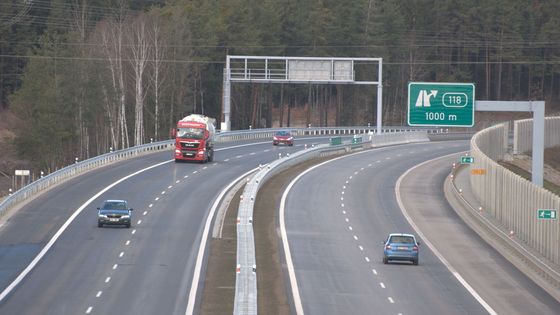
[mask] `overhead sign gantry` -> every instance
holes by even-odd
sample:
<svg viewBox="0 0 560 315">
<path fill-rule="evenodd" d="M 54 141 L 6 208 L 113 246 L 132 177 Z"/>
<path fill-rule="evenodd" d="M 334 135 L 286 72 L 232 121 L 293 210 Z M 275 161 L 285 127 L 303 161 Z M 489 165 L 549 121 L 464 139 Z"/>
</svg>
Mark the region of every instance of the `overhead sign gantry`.
<svg viewBox="0 0 560 315">
<path fill-rule="evenodd" d="M 382 58 L 338 58 L 304 57 L 253 56 L 240 56 L 228 55 L 224 71 L 223 92 L 223 116 L 220 128 L 225 131 L 230 130 L 231 88 L 231 82 L 281 83 L 310 84 L 346 84 L 377 85 L 377 132 L 381 134 L 382 120 Z M 368 66 L 372 64 L 377 67 L 377 73 L 371 73 Z"/>
</svg>

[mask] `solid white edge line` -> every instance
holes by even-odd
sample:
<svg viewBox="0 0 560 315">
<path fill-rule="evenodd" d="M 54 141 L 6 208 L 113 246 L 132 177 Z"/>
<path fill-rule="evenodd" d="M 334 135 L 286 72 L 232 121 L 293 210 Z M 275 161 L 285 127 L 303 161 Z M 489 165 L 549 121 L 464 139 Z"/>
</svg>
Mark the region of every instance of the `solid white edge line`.
<svg viewBox="0 0 560 315">
<path fill-rule="evenodd" d="M 0 302 L 2 302 L 11 291 L 24 279 L 46 254 L 61 235 L 73 221 L 87 206 L 104 193 L 118 184 L 130 178 L 143 172 L 170 162 L 174 160 L 167 160 L 169 161 L 162 162 L 143 169 L 128 175 L 116 181 L 103 189 L 93 196 L 78 208 L 66 221 L 43 248 L 39 253 L 23 271 L 4 289 L 0 295 Z"/>
<path fill-rule="evenodd" d="M 214 202 L 207 218 L 199 248 L 194 271 L 191 287 L 188 298 L 187 307 L 185 313 L 187 315 L 191 315 L 194 313 L 194 309 L 195 305 L 199 279 L 200 277 L 206 244 L 210 230 L 210 227 L 215 213 L 222 199 L 227 192 L 229 190 L 241 180 L 253 172 L 259 169 L 258 167 L 245 173 L 234 180 L 226 187 L 222 190 Z"/>
<path fill-rule="evenodd" d="M 423 162 L 411 168 L 401 175 L 397 181 L 395 187 L 395 192 L 398 204 L 404 217 L 416 232 L 435 255 L 446 267 L 451 273 L 467 290 L 485 309 L 489 314 L 498 315 L 485 300 L 477 293 L 451 265 L 426 237 L 412 220 L 403 204 L 400 193 L 400 186 L 403 179 L 410 173 L 417 168 L 434 161 L 456 155 L 461 153 L 457 153 L 449 154 Z"/>
<path fill-rule="evenodd" d="M 339 157 L 318 164 L 304 171 L 291 181 L 285 190 L 282 196 L 279 209 L 279 221 L 282 241 L 285 255 L 286 263 L 290 281 L 290 285 L 292 290 L 293 300 L 297 315 L 303 315 L 304 313 L 294 268 L 289 245 L 285 224 L 285 205 L 287 197 L 291 189 L 299 179 L 309 172 L 328 163 L 359 154 L 370 153 L 376 151 L 383 151 L 394 147 L 383 147 L 362 151 Z"/>
</svg>

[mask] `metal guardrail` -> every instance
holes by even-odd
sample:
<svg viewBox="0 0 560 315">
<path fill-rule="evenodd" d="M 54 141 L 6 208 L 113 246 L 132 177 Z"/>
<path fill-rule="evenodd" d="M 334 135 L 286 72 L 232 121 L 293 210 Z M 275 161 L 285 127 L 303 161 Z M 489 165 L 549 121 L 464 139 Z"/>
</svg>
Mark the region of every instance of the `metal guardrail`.
<svg viewBox="0 0 560 315">
<path fill-rule="evenodd" d="M 378 135 L 362 135 L 362 143 L 345 143 L 333 146 L 326 144 L 303 150 L 282 158 L 262 167 L 246 184 L 238 210 L 237 227 L 237 257 L 234 314 L 257 315 L 257 270 L 252 220 L 254 203 L 260 187 L 269 179 L 280 172 L 299 163 L 318 157 L 344 153 L 356 150 L 380 146 L 414 142 L 429 141 L 426 130 L 406 133 L 390 133 Z"/>
<path fill-rule="evenodd" d="M 250 130 L 230 131 L 216 134 L 216 142 L 241 141 L 245 140 L 266 139 L 271 139 L 275 132 L 279 130 L 288 130 L 295 136 L 305 136 L 344 135 L 367 134 L 372 132 L 376 134 L 376 128 L 367 126 L 350 126 L 346 127 L 320 127 L 298 128 L 267 128 Z M 424 128 L 414 127 L 392 126 L 386 126 L 382 128 L 384 133 L 406 132 L 419 131 L 424 131 L 430 134 L 447 134 L 450 130 L 441 128 Z"/>
<path fill-rule="evenodd" d="M 108 153 L 73 164 L 45 176 L 18 190 L 0 202 L 0 216 L 3 216 L 10 209 L 21 202 L 27 200 L 68 179 L 93 169 L 118 161 L 134 157 L 146 153 L 163 150 L 172 149 L 173 145 L 172 139 L 158 142 L 151 143 Z M 225 132 L 216 134 L 215 141 L 219 143 L 234 141 L 239 141 L 259 139 L 271 139 L 275 131 L 280 130 L 291 130 L 296 136 L 311 135 L 361 134 L 376 130 L 366 126 L 351 126 L 349 127 L 320 127 L 298 128 L 277 128 L 233 131 Z M 386 132 L 397 130 L 413 130 L 406 127 L 386 127 L 382 130 Z M 425 129 L 432 133 L 445 133 L 446 129 Z"/>
<path fill-rule="evenodd" d="M 507 137 L 508 129 L 507 124 L 501 124 L 478 132 L 471 140 L 471 154 L 474 158 L 474 163 L 470 165 L 471 174 L 470 179 L 472 190 L 484 209 L 503 225 L 507 230 L 512 232 L 516 238 L 525 243 L 554 264 L 560 264 L 560 224 L 558 220 L 544 220 L 537 218 L 537 209 L 560 209 L 560 197 L 545 189 L 540 187 L 499 165 L 496 161 L 502 159 L 507 152 Z"/>
<path fill-rule="evenodd" d="M 21 202 L 29 199 L 64 181 L 91 170 L 108 164 L 165 149 L 170 149 L 174 146 L 170 140 L 141 145 L 126 149 L 108 153 L 92 158 L 70 165 L 45 176 L 18 190 L 6 198 L 0 205 L 0 216 L 2 216 L 9 210 Z"/>
</svg>

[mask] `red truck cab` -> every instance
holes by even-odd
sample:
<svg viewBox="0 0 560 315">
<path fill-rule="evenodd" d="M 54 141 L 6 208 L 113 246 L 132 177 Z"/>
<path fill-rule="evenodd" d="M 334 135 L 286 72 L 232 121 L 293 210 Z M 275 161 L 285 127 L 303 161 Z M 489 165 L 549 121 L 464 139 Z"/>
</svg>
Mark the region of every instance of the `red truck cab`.
<svg viewBox="0 0 560 315">
<path fill-rule="evenodd" d="M 215 129 L 213 123 L 213 119 L 202 115 L 189 115 L 178 122 L 173 134 L 175 138 L 175 150 L 174 157 L 176 162 L 183 161 L 189 161 L 212 162 L 214 153 L 213 147 L 214 143 L 214 138 L 213 140 Z"/>
</svg>

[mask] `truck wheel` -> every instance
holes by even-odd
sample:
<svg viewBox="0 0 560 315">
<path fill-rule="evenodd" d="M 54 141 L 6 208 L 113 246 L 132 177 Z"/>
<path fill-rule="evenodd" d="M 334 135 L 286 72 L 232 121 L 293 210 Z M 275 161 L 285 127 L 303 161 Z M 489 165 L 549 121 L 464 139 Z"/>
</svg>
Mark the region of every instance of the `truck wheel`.
<svg viewBox="0 0 560 315">
<path fill-rule="evenodd" d="M 208 162 L 212 162 L 213 160 L 213 154 L 214 154 L 212 150 L 208 156 L 207 162 L 208 160 Z"/>
</svg>

